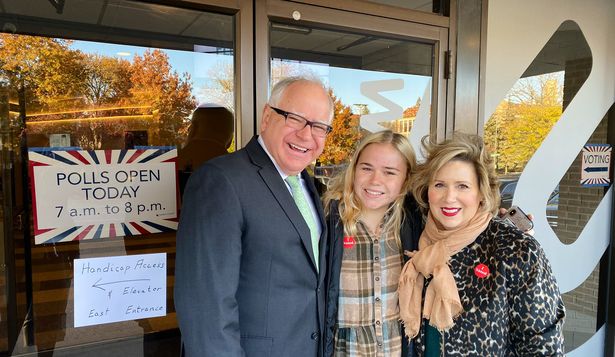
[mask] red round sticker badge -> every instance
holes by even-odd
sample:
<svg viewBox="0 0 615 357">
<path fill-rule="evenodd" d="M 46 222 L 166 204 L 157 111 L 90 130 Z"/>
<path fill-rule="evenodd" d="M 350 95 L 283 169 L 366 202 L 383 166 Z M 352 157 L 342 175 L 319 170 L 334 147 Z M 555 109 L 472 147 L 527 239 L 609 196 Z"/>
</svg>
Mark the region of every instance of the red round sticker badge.
<svg viewBox="0 0 615 357">
<path fill-rule="evenodd" d="M 481 263 L 476 266 L 474 270 L 475 275 L 479 278 L 484 278 L 488 277 L 490 273 L 489 268 L 487 265 Z"/>
<path fill-rule="evenodd" d="M 343 238 L 343 247 L 347 249 L 354 248 L 352 247 L 356 244 L 355 243 L 354 237 L 350 236 L 347 236 Z"/>
</svg>

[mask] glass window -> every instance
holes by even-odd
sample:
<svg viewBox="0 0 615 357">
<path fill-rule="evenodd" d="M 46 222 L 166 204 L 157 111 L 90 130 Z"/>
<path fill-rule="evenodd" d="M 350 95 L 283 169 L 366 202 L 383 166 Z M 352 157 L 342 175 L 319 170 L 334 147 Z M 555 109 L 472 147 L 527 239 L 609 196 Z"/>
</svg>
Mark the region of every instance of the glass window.
<svg viewBox="0 0 615 357">
<path fill-rule="evenodd" d="M 112 190 L 93 192 L 104 186 L 105 176 L 88 177 L 80 171 L 84 162 L 93 167 L 116 162 L 128 175 L 125 182 L 156 180 L 156 172 L 130 171 L 128 155 L 147 155 L 154 162 L 156 157 L 178 147 L 180 160 L 188 151 L 189 138 L 195 139 L 199 154 L 212 150 L 215 144 L 200 137 L 206 130 L 199 129 L 196 124 L 217 128 L 212 135 L 226 134 L 218 153 L 234 150 L 234 87 L 234 20 L 233 16 L 132 1 L 80 0 L 74 1 L 27 1 L 7 2 L 0 7 L 5 33 L 0 34 L 0 79 L 8 90 L 10 122 L 3 121 L 0 126 L 12 128 L 11 145 L 2 148 L 16 157 L 27 153 L 22 145 L 33 155 L 38 154 L 65 165 L 54 178 L 76 184 L 93 184 L 90 197 L 107 202 L 106 212 L 103 207 L 55 208 L 52 214 L 76 223 L 72 230 L 52 235 L 44 229 L 38 230 L 42 215 L 30 217 L 26 245 L 16 257 L 16 266 L 29 268 L 30 285 L 20 284 L 19 296 L 28 296 L 25 291 L 31 289 L 30 301 L 24 298 L 20 305 L 31 304 L 31 315 L 23 329 L 27 343 L 16 343 L 14 353 L 54 350 L 58 348 L 95 348 L 87 345 L 107 341 L 129 341 L 146 355 L 173 355 L 179 352 L 178 338 L 169 343 L 160 342 L 177 328 L 173 300 L 176 219 L 163 227 L 146 220 L 101 224 L 101 217 L 116 208 L 149 211 L 167 209 L 158 203 L 149 203 L 139 208 L 136 200 L 112 201 L 120 194 Z M 75 327 L 76 299 L 96 298 L 75 290 L 75 259 L 127 256 L 166 253 L 165 291 L 161 292 L 167 308 L 158 317 L 126 319 L 120 322 L 96 323 L 81 327 Z M 14 170 L 15 181 L 37 186 L 30 202 L 36 212 L 36 201 L 48 188 L 37 181 L 33 169 L 29 172 Z M 112 282 L 108 286 L 97 285 L 91 294 L 123 294 L 128 284 Z M 177 186 L 174 179 L 159 187 L 174 203 L 180 204 Z M 229 111 L 222 116 L 209 119 L 211 108 L 226 107 Z M 155 333 L 162 337 L 155 340 L 143 337 Z M 184 167 L 187 175 L 194 168 L 192 164 Z M 21 241 L 16 231 L 12 238 L 17 244 Z M 130 287 L 147 290 L 137 282 Z M 4 307 L 5 293 L 3 289 L 0 308 Z M 94 317 L 106 313 L 93 311 Z M 12 349 L 4 344 L 2 352 Z"/>
<path fill-rule="evenodd" d="M 401 38 L 392 38 L 354 32 L 326 30 L 314 27 L 300 26 L 281 23 L 272 23 L 270 29 L 271 61 L 271 79 L 272 85 L 282 78 L 292 75 L 301 74 L 320 78 L 329 89 L 335 103 L 335 113 L 332 125 L 334 130 L 328 135 L 324 151 L 316 163 L 315 175 L 325 181 L 345 164 L 360 139 L 366 132 L 388 129 L 408 135 L 419 121 L 421 129 L 416 132 L 417 138 L 429 134 L 431 111 L 431 98 L 434 50 L 434 45 Z"/>
<path fill-rule="evenodd" d="M 550 134 L 577 93 L 587 79 L 592 68 L 592 55 L 588 44 L 579 26 L 572 21 L 565 21 L 555 32 L 498 106 L 485 125 L 484 138 L 493 153 L 500 178 L 503 207 L 510 207 L 515 192 L 509 190 L 511 177 L 516 182 L 528 163 L 537 152 L 546 137 Z M 545 201 L 546 222 L 563 244 L 571 244 L 577 239 L 604 196 L 604 188 L 582 184 L 581 151 Z M 599 263 L 584 283 L 563 295 L 568 317 L 564 326 L 566 350 L 570 351 L 584 343 L 596 330 L 598 294 Z M 601 145 L 607 142 L 607 121 L 605 117 L 588 140 L 588 144 Z M 558 166 L 560 158 L 552 157 L 553 164 Z M 559 139 L 560 144 L 566 140 L 564 136 Z M 539 176 L 531 180 L 541 180 Z"/>
</svg>

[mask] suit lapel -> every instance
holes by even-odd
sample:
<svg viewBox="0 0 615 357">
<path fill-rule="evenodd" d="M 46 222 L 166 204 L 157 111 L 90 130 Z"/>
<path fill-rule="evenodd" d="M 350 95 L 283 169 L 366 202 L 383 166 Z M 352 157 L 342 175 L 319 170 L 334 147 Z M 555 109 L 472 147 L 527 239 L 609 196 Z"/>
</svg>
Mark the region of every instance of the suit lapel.
<svg viewBox="0 0 615 357">
<path fill-rule="evenodd" d="M 246 149 L 250 157 L 254 164 L 260 167 L 259 174 L 285 213 L 299 235 L 303 245 L 311 260 L 314 270 L 316 267 L 311 242 L 311 237 L 309 229 L 294 201 L 286 185 L 272 162 L 258 142 L 255 137 L 247 144 Z M 321 222 L 323 217 L 320 217 Z"/>
<path fill-rule="evenodd" d="M 321 228 L 321 233 L 319 241 L 319 262 L 320 272 L 324 271 L 326 264 L 326 253 L 325 251 L 327 247 L 327 228 L 323 209 L 320 197 L 315 187 L 313 182 L 313 178 L 304 170 L 302 173 L 302 177 L 306 183 L 309 193 L 315 208 L 317 212 Z M 324 274 L 320 274 L 320 280 L 324 279 Z"/>
<path fill-rule="evenodd" d="M 318 218 L 321 226 L 321 234 L 319 238 L 319 258 L 318 291 L 325 288 L 325 279 L 327 271 L 330 267 L 327 263 L 327 249 L 329 246 L 327 243 L 327 238 L 328 236 L 324 213 L 321 201 L 317 191 L 314 185 L 313 178 L 304 170 L 302 173 L 302 177 L 306 183 L 311 199 L 318 214 Z M 324 326 L 325 323 L 324 318 L 325 313 L 318 313 L 319 322 L 319 326 Z M 324 306 L 318 306 L 319 310 L 325 311 Z"/>
</svg>

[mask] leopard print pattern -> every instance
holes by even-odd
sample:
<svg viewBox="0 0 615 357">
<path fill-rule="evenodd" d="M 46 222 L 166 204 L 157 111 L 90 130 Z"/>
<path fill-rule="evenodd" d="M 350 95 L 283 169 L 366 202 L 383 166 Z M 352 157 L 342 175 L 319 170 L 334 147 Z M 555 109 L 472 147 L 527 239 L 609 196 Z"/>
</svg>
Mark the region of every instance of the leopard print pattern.
<svg viewBox="0 0 615 357">
<path fill-rule="evenodd" d="M 454 327 L 442 333 L 442 338 L 445 356 L 564 356 L 563 326 L 565 311 L 558 287 L 545 254 L 536 240 L 501 221 L 494 219 L 475 241 L 450 258 L 450 266 L 455 278 L 464 311 L 455 319 Z M 424 356 L 424 325 L 415 340 L 418 356 Z M 480 263 L 489 267 L 486 276 L 479 277 L 480 272 L 476 273 L 475 269 Z"/>
</svg>

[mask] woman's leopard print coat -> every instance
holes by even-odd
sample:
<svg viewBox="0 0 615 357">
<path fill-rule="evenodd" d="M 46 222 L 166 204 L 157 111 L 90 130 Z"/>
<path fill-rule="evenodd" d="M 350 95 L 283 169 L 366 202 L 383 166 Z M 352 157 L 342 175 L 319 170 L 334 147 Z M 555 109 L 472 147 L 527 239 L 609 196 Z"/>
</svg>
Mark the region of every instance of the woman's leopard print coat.
<svg viewBox="0 0 615 357">
<path fill-rule="evenodd" d="M 560 293 L 549 263 L 542 249 L 535 239 L 500 221 L 494 219 L 474 242 L 450 258 L 450 266 L 455 278 L 464 312 L 455 319 L 455 325 L 447 331 L 442 333 L 443 348 L 442 355 L 447 356 L 564 356 L 563 326 L 565 310 Z M 424 355 L 424 324 L 415 340 L 418 356 Z M 488 276 L 480 278 L 474 269 L 480 264 L 485 264 L 489 271 Z"/>
</svg>

